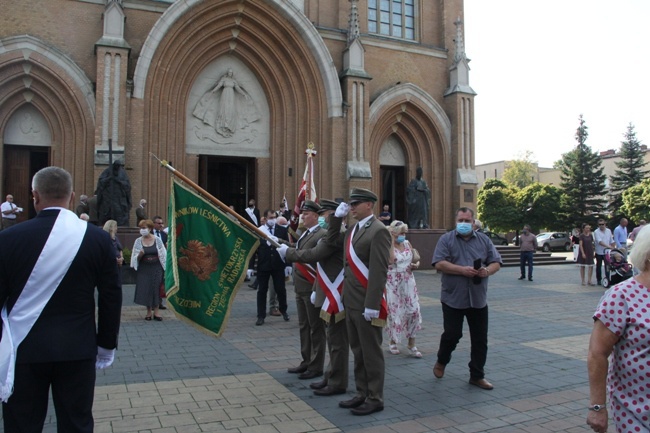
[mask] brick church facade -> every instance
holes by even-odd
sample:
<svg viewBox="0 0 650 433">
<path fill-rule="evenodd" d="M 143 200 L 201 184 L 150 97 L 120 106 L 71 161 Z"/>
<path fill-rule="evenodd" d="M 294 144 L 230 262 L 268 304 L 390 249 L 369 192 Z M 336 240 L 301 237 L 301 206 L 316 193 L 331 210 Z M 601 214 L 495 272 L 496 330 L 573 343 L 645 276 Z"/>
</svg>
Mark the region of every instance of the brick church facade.
<svg viewBox="0 0 650 433">
<path fill-rule="evenodd" d="M 30 200 L 29 182 L 34 172 L 47 165 L 59 165 L 73 173 L 75 192 L 91 195 L 110 158 L 123 159 L 131 183 L 134 208 L 140 198 L 148 199 L 150 214 L 166 214 L 171 176 L 150 155 L 162 158 L 241 213 L 249 198 L 256 198 L 259 208 L 277 208 L 284 194 L 292 206 L 305 169 L 307 143 L 315 145 L 314 180 L 319 197 L 344 199 L 353 187 L 365 187 L 377 192 L 382 203 L 389 204 L 396 218 L 407 219 L 406 188 L 420 166 L 432 196 L 427 224 L 433 228 L 451 227 L 456 206 L 475 206 L 477 181 L 474 169 L 474 92 L 469 85 L 469 69 L 463 42 L 463 0 L 178 0 L 0 0 L 0 121 L 2 196 L 12 192 L 18 205 L 26 208 Z"/>
</svg>

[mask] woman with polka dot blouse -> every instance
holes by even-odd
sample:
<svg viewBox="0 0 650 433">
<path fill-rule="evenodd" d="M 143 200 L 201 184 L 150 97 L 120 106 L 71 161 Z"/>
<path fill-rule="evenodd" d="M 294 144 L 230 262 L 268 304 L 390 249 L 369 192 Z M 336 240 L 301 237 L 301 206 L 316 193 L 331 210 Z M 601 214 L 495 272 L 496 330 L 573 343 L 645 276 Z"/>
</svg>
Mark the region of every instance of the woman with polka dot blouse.
<svg viewBox="0 0 650 433">
<path fill-rule="evenodd" d="M 639 231 L 629 259 L 641 273 L 634 277 L 624 281 L 613 287 L 604 294 L 594 315 L 594 324 L 589 345 L 588 366 L 590 393 L 587 422 L 595 432 L 602 433 L 607 431 L 609 415 L 618 432 L 650 432 L 650 225 Z M 609 354 L 613 363 L 609 365 Z M 607 403 L 606 394 L 610 398 Z M 608 408 L 612 412 L 608 415 Z"/>
</svg>

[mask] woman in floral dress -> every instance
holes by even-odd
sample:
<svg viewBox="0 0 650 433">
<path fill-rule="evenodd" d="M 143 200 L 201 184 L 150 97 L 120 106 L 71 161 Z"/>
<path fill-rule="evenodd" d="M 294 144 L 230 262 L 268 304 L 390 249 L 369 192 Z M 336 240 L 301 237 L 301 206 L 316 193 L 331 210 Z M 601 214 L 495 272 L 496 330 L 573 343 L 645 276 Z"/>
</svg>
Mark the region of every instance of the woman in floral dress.
<svg viewBox="0 0 650 433">
<path fill-rule="evenodd" d="M 389 226 L 392 238 L 392 245 L 386 285 L 386 295 L 388 307 L 388 318 L 386 331 L 390 340 L 389 351 L 397 356 L 400 352 L 397 346 L 403 334 L 408 340 L 407 347 L 411 356 L 421 359 L 422 355 L 415 345 L 416 332 L 421 329 L 421 316 L 417 289 L 412 270 L 419 266 L 419 262 L 412 264 L 413 250 L 409 242 L 405 240 L 405 235 L 408 230 L 408 225 L 396 219 Z"/>
</svg>

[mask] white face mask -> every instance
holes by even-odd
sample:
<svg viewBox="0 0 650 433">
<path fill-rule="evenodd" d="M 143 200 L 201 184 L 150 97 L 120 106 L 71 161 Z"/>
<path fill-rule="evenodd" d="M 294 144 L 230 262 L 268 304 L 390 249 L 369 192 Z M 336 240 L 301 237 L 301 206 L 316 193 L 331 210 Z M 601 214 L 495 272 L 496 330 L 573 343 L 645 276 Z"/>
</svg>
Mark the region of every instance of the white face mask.
<svg viewBox="0 0 650 433">
<path fill-rule="evenodd" d="M 140 230 L 140 234 L 143 236 L 145 236 L 149 234 L 150 233 L 149 229 L 145 228 L 141 228 Z"/>
<path fill-rule="evenodd" d="M 274 227 L 276 223 L 276 219 L 274 218 L 270 219 L 267 219 L 267 225 L 271 228 L 273 228 Z"/>
</svg>

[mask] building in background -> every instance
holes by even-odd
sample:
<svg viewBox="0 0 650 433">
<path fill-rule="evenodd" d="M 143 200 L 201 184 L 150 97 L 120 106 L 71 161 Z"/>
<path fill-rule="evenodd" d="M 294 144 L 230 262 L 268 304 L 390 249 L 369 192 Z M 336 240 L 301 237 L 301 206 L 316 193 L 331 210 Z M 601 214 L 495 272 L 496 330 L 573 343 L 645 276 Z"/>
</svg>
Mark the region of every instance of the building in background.
<svg viewBox="0 0 650 433">
<path fill-rule="evenodd" d="M 162 158 L 241 213 L 250 197 L 256 199 L 260 207 L 274 207 L 284 195 L 295 198 L 305 164 L 305 148 L 312 141 L 318 153 L 315 162 L 315 180 L 320 197 L 346 197 L 352 187 L 366 187 L 378 192 L 397 218 L 406 218 L 405 189 L 420 165 L 432 193 L 429 227 L 449 227 L 454 209 L 462 205 L 475 206 L 477 181 L 474 168 L 474 93 L 469 84 L 469 68 L 463 42 L 463 0 L 399 0 L 389 1 L 369 0 L 47 0 L 0 1 L 0 121 L 2 193 L 12 192 L 18 204 L 28 204 L 32 173 L 49 164 L 61 166 L 72 172 L 77 193 L 92 194 L 99 176 L 111 159 L 123 158 L 133 187 L 132 198 L 147 197 L 151 214 L 165 214 L 170 188 L 169 175 L 150 155 Z"/>
</svg>

